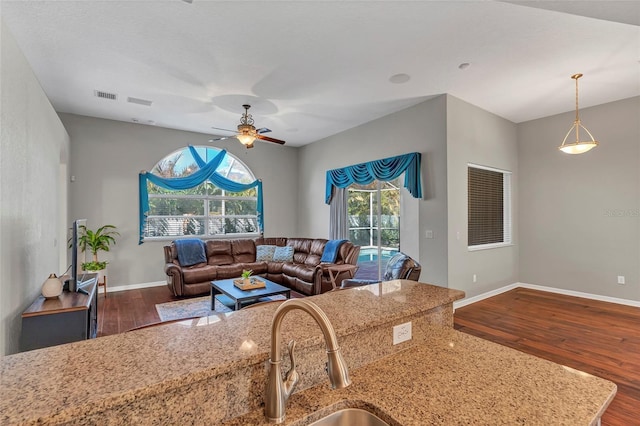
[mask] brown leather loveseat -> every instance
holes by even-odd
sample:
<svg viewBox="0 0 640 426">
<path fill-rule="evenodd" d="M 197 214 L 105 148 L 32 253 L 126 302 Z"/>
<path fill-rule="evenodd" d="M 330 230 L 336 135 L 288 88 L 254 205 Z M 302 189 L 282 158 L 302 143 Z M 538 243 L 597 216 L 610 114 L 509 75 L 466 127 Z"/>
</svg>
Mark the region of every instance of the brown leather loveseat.
<svg viewBox="0 0 640 426">
<path fill-rule="evenodd" d="M 325 292 L 333 288 L 327 270 L 322 268 L 320 261 L 326 244 L 329 240 L 306 238 L 259 238 L 255 239 L 219 240 L 207 240 L 204 245 L 207 262 L 188 266 L 180 266 L 176 247 L 174 242 L 164 247 L 165 267 L 168 287 L 175 296 L 188 296 L 210 293 L 210 281 L 241 277 L 242 270 L 252 270 L 254 275 L 261 276 L 306 295 L 313 295 Z M 293 247 L 293 260 L 284 262 L 257 260 L 257 246 Z M 346 241 L 339 248 L 334 264 L 357 264 L 360 247 Z M 345 272 L 335 278 L 338 282 L 348 277 Z"/>
</svg>

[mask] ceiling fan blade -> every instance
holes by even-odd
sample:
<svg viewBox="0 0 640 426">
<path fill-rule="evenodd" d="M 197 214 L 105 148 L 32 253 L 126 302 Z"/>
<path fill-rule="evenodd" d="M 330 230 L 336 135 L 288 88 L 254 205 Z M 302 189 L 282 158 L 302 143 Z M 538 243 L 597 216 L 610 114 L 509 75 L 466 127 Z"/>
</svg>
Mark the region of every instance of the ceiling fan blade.
<svg viewBox="0 0 640 426">
<path fill-rule="evenodd" d="M 261 128 L 256 130 L 257 133 L 262 134 L 271 132 L 271 130 L 267 128 Z"/>
<path fill-rule="evenodd" d="M 263 140 L 270 142 L 277 143 L 283 145 L 285 144 L 285 141 L 273 138 L 272 138 L 258 134 L 259 135 L 256 135 L 257 138 Z"/>
<path fill-rule="evenodd" d="M 234 136 L 226 136 L 228 137 L 223 137 L 211 139 L 209 139 L 209 142 L 219 141 L 228 139 L 236 137 Z"/>
<path fill-rule="evenodd" d="M 231 130 L 222 128 L 212 127 L 211 127 L 212 129 L 225 131 L 228 132 L 237 133 L 237 130 Z"/>
</svg>

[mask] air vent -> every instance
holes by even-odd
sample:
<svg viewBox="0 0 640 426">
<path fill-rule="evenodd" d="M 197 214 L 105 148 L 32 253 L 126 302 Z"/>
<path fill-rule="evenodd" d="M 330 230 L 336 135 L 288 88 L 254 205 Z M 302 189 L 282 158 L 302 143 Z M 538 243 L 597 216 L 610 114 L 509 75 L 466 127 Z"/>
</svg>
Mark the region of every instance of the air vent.
<svg viewBox="0 0 640 426">
<path fill-rule="evenodd" d="M 128 102 L 132 103 L 146 106 L 150 106 L 152 105 L 152 101 L 137 98 L 129 97 L 127 99 Z"/>
<path fill-rule="evenodd" d="M 99 98 L 107 99 L 112 100 L 117 100 L 117 94 L 105 92 L 104 91 L 94 90 L 94 95 Z"/>
</svg>

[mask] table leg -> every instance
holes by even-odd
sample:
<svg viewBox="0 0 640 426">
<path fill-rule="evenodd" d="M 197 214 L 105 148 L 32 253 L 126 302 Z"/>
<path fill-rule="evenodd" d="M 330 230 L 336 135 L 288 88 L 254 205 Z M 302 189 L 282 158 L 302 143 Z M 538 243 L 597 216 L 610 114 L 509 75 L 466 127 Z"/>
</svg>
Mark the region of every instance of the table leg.
<svg viewBox="0 0 640 426">
<path fill-rule="evenodd" d="M 328 271 L 329 272 L 330 280 L 332 284 L 332 288 L 334 291 L 337 287 L 336 280 L 336 276 L 334 276 L 333 272 L 330 268 Z"/>
<path fill-rule="evenodd" d="M 212 286 L 211 287 L 211 311 L 215 311 L 215 295 L 217 294 L 221 294 Z"/>
</svg>

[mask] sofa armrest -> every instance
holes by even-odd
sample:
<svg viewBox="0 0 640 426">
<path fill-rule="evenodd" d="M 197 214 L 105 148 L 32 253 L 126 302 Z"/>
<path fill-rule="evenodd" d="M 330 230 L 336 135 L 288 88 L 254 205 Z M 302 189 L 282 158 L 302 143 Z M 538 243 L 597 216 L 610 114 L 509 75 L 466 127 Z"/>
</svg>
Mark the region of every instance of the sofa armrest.
<svg viewBox="0 0 640 426">
<path fill-rule="evenodd" d="M 164 268 L 167 276 L 167 284 L 170 290 L 174 296 L 180 296 L 184 295 L 184 283 L 182 275 L 182 268 L 174 263 L 166 263 Z"/>
<path fill-rule="evenodd" d="M 313 277 L 314 275 L 313 284 L 313 295 L 318 295 L 323 293 L 323 270 L 321 265 L 316 265 L 314 270 Z M 328 289 L 324 289 L 325 293 Z"/>
</svg>

